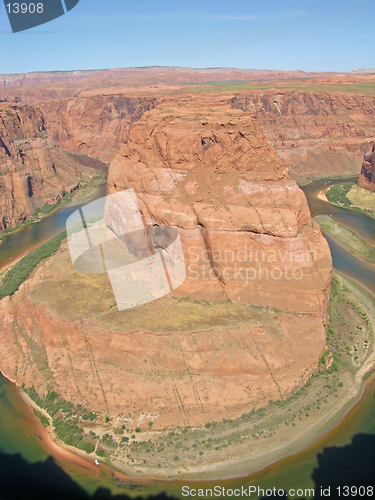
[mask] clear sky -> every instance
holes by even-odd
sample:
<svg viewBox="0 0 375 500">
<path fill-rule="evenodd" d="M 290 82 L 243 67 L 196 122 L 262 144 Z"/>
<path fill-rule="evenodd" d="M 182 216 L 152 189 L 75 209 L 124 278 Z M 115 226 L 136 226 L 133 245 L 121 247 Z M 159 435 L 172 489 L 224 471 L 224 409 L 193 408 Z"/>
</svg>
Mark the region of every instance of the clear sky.
<svg viewBox="0 0 375 500">
<path fill-rule="evenodd" d="M 3 1 L 0 5 L 0 73 L 20 73 L 32 71 L 95 69 L 136 66 L 234 67 L 238 68 L 319 71 L 347 71 L 360 68 L 375 68 L 375 0 L 317 0 L 311 1 L 271 0 L 80 0 L 79 4 L 65 15 L 44 25 L 16 34 L 12 34 Z"/>
</svg>

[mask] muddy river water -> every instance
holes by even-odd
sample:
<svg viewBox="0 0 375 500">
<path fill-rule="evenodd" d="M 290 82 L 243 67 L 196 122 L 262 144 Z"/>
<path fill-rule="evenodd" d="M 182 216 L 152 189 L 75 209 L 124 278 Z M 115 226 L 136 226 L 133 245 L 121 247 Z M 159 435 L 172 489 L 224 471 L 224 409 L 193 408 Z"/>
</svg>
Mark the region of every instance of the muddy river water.
<svg viewBox="0 0 375 500">
<path fill-rule="evenodd" d="M 375 379 L 367 381 L 363 396 L 338 425 L 322 439 L 305 450 L 280 460 L 261 471 L 243 478 L 217 481 L 157 481 L 151 480 L 132 482 L 116 478 L 108 467 L 100 466 L 95 475 L 90 469 L 54 454 L 48 447 L 42 429 L 20 396 L 18 389 L 0 374 L 0 499 L 33 498 L 37 499 L 86 498 L 93 494 L 95 498 L 125 498 L 116 495 L 142 496 L 165 495 L 169 497 L 184 498 L 181 486 L 186 485 L 193 489 L 222 487 L 229 491 L 252 486 L 260 487 L 260 495 L 252 493 L 250 498 L 262 498 L 262 488 L 266 499 L 266 489 L 283 490 L 287 492 L 292 489 L 301 491 L 283 498 L 312 498 L 305 490 L 322 484 L 331 485 L 330 498 L 339 498 L 336 487 L 351 484 L 361 485 L 361 474 L 365 473 L 362 459 L 360 469 L 355 468 L 359 457 L 368 457 L 369 466 L 373 468 L 375 457 Z M 81 205 L 68 203 L 38 223 L 28 225 L 6 237 L 0 245 L 0 267 L 8 264 L 10 260 L 18 257 L 64 229 L 67 217 Z M 322 214 L 331 215 L 333 219 L 355 231 L 363 238 L 375 244 L 375 221 L 366 214 L 333 206 L 317 198 L 317 194 L 327 187 L 326 181 L 315 181 L 304 187 L 313 217 Z M 334 268 L 355 278 L 375 293 L 375 267 L 361 262 L 327 237 L 332 252 Z M 97 197 L 105 195 L 105 185 L 101 185 Z M 320 487 L 315 492 L 315 498 L 322 498 Z M 234 498 L 228 492 L 217 498 Z"/>
</svg>

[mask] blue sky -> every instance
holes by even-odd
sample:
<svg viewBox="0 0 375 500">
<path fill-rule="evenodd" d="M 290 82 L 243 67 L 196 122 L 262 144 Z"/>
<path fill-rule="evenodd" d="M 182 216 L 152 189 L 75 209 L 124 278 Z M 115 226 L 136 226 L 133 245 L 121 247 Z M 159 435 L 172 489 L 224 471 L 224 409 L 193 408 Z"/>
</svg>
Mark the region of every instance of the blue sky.
<svg viewBox="0 0 375 500">
<path fill-rule="evenodd" d="M 312 1 L 244 0 L 184 0 L 80 0 L 79 4 L 67 14 L 47 24 L 16 34 L 12 34 L 3 1 L 0 5 L 0 73 L 20 73 L 34 71 L 93 69 L 135 66 L 147 66 L 236 67 L 240 68 L 318 71 L 348 71 L 352 69 L 375 67 L 375 0 L 316 0 Z"/>
</svg>

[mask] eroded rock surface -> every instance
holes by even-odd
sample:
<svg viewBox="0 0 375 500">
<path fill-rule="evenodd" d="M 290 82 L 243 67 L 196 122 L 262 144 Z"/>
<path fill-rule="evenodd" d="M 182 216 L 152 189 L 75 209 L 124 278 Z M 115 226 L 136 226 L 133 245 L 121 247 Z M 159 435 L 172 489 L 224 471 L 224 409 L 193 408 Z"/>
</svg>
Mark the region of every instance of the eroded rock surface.
<svg viewBox="0 0 375 500">
<path fill-rule="evenodd" d="M 223 418 L 235 418 L 257 406 L 288 396 L 305 381 L 316 367 L 325 348 L 327 312 L 332 266 L 328 244 L 311 218 L 305 196 L 289 175 L 287 167 L 263 138 L 254 115 L 234 108 L 228 98 L 194 97 L 164 98 L 154 109 L 144 113 L 131 129 L 128 143 L 110 164 L 108 194 L 133 188 L 146 226 L 172 226 L 178 230 L 184 253 L 187 277 L 183 284 L 164 298 L 128 310 L 118 311 L 107 275 L 82 274 L 73 268 L 67 248 L 63 248 L 10 299 L 0 302 L 2 322 L 0 369 L 11 379 L 35 386 L 40 393 L 53 386 L 66 398 L 93 410 L 108 412 L 114 417 L 130 419 L 132 428 L 145 425 L 144 415 L 154 415 L 154 429 L 184 424 L 195 425 Z"/>
<path fill-rule="evenodd" d="M 183 242 L 188 271 L 194 277 L 198 271 L 199 277 L 188 279 L 179 289 L 198 299 L 239 301 L 312 312 L 320 314 L 326 305 L 326 285 L 331 266 L 327 244 L 312 221 L 305 196 L 289 176 L 288 169 L 279 159 L 274 150 L 264 141 L 256 121 L 251 114 L 232 109 L 225 99 L 220 104 L 208 98 L 198 101 L 192 98 L 179 101 L 166 101 L 144 116 L 132 129 L 128 144 L 111 163 L 108 181 L 108 194 L 131 187 L 136 191 L 140 209 L 147 224 L 168 224 L 178 228 Z M 302 266 L 304 270 L 303 277 L 293 283 L 294 300 L 284 297 L 280 290 L 289 288 L 289 276 L 272 279 L 270 274 L 274 268 L 284 268 L 283 263 L 287 260 L 291 265 L 291 271 Z M 241 260 L 251 268 L 258 267 L 257 277 L 249 287 L 242 286 L 242 278 L 238 271 Z M 312 282 L 322 284 L 320 298 Z M 269 271 L 259 278 L 259 266 Z M 311 249 L 317 251 L 315 259 L 309 257 Z M 216 272 L 218 279 L 205 279 Z M 248 282 L 254 273 L 249 271 Z M 309 240 L 315 242 L 309 247 Z"/>
<path fill-rule="evenodd" d="M 251 112 L 259 118 L 263 134 L 268 142 L 273 145 L 279 156 L 289 166 L 292 177 L 299 181 L 303 181 L 317 177 L 349 176 L 357 174 L 359 161 L 368 148 L 368 141 L 374 139 L 375 96 L 351 95 L 333 91 L 308 91 L 266 90 L 261 92 L 240 93 L 232 101 L 234 107 Z"/>
<path fill-rule="evenodd" d="M 364 162 L 363 160 L 360 176 L 357 183 L 359 187 L 361 187 L 375 193 L 375 143 L 371 143 L 370 147 L 371 147 L 370 151 L 364 155 Z"/>
<path fill-rule="evenodd" d="M 53 139 L 62 149 L 73 152 L 86 154 L 97 157 L 108 163 L 127 142 L 131 125 L 139 119 L 145 111 L 152 109 L 156 104 L 156 99 L 152 98 L 132 97 L 118 94 L 116 95 L 97 95 L 86 97 L 76 97 L 65 100 L 52 101 L 42 104 L 47 126 Z"/>
<path fill-rule="evenodd" d="M 48 203 L 56 203 L 63 197 L 66 192 L 71 192 L 78 185 L 82 169 L 65 154 L 58 150 L 46 129 L 43 115 L 40 110 L 29 105 L 0 103 L 0 205 L 1 209 L 0 230 L 22 223 L 40 207 Z"/>
</svg>

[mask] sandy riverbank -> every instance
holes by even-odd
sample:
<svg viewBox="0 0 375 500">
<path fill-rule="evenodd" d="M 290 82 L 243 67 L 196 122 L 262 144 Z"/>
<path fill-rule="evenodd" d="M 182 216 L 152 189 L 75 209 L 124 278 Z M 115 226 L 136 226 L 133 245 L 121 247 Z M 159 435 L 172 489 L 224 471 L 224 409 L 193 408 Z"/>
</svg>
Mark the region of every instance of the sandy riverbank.
<svg viewBox="0 0 375 500">
<path fill-rule="evenodd" d="M 327 189 L 323 190 L 322 190 L 317 194 L 317 198 L 321 200 L 326 202 L 331 203 L 327 198 L 325 193 L 326 193 L 331 186 L 330 185 Z"/>
<path fill-rule="evenodd" d="M 327 215 L 319 215 L 313 219 L 320 224 L 321 229 L 337 242 L 340 246 L 350 252 L 352 255 L 366 263 L 374 265 L 375 263 L 375 246 L 370 244 L 369 242 L 363 239 L 355 232 L 343 225 L 337 222 Z"/>
<path fill-rule="evenodd" d="M 114 470 L 100 461 L 104 460 L 94 453 L 89 455 L 75 447 L 62 443 L 53 432 L 52 423 L 52 417 L 44 409 L 40 407 L 24 392 L 19 387 L 18 390 L 23 400 L 29 408 L 38 426 L 38 432 L 44 448 L 47 453 L 53 456 L 56 461 L 63 469 L 68 471 L 74 468 L 83 469 L 85 474 L 88 474 L 89 479 L 107 482 L 109 477 L 114 484 L 117 482 L 124 484 L 141 483 L 149 483 L 153 478 L 135 478 Z M 32 408 L 44 415 L 50 422 L 50 428 L 43 427 L 33 413 Z M 99 465 L 95 465 L 95 460 L 99 460 Z M 16 382 L 9 380 L 13 383 Z"/>
</svg>

